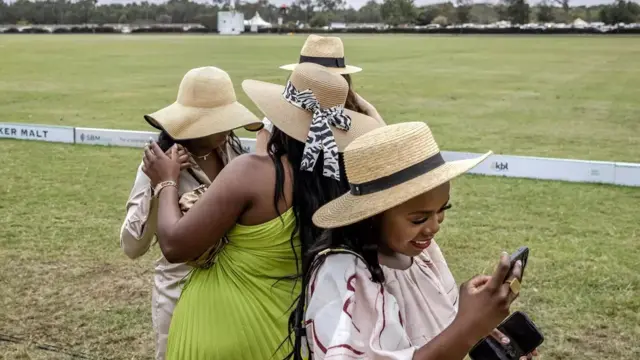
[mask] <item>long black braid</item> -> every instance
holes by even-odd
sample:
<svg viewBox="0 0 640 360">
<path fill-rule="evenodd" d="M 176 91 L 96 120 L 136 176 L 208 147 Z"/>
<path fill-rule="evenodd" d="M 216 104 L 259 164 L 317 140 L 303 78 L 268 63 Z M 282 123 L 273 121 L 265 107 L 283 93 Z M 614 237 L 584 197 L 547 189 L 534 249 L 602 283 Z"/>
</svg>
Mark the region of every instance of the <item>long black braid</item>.
<svg viewBox="0 0 640 360">
<path fill-rule="evenodd" d="M 289 330 L 288 341 L 293 342 L 293 349 L 285 359 L 302 360 L 302 348 L 306 330 L 304 324 L 304 315 L 307 299 L 307 290 L 313 274 L 324 262 L 327 256 L 331 256 L 331 252 L 324 252 L 328 249 L 345 249 L 353 251 L 361 257 L 371 274 L 371 281 L 382 284 L 386 280 L 378 259 L 378 246 L 380 233 L 378 217 L 372 217 L 346 227 L 324 231 L 312 246 L 304 253 L 303 262 L 303 271 L 301 292 L 294 303 L 294 310 L 290 317 L 288 326 Z"/>
</svg>

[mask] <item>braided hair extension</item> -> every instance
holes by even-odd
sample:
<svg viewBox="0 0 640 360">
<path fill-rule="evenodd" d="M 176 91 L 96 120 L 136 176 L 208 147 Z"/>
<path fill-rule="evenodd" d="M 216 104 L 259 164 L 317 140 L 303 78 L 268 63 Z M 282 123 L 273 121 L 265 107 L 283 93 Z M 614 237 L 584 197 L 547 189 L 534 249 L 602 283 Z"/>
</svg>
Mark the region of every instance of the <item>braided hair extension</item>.
<svg viewBox="0 0 640 360">
<path fill-rule="evenodd" d="M 292 173 L 293 193 L 292 204 L 295 220 L 294 230 L 290 239 L 290 244 L 296 258 L 296 273 L 284 279 L 295 280 L 293 290 L 298 280 L 302 281 L 302 288 L 306 287 L 304 276 L 315 255 L 310 257 L 306 255 L 322 236 L 325 230 L 316 227 L 312 222 L 312 215 L 323 205 L 347 192 L 349 187 L 344 170 L 342 154 L 339 154 L 340 182 L 323 175 L 323 154 L 320 153 L 313 171 L 306 171 L 300 170 L 305 144 L 287 135 L 275 126 L 267 146 L 267 152 L 275 166 L 276 181 L 273 201 L 273 205 L 279 215 L 278 204 L 284 197 L 285 168 L 282 157 L 286 156 Z M 293 345 L 293 339 L 290 334 L 279 346 L 278 350 L 288 342 Z M 300 243 L 299 249 L 294 240 L 299 235 Z M 289 320 L 290 322 L 297 316 L 292 312 Z M 291 305 L 290 310 L 295 309 L 296 301 Z"/>
<path fill-rule="evenodd" d="M 371 281 L 382 284 L 386 280 L 378 259 L 379 227 L 379 215 L 345 227 L 324 231 L 311 248 L 305 254 L 303 260 L 303 271 L 301 292 L 294 302 L 294 310 L 290 316 L 288 341 L 293 342 L 293 349 L 284 360 L 303 360 L 302 352 L 303 342 L 306 332 L 304 321 L 304 315 L 307 298 L 307 289 L 313 274 L 320 268 L 328 256 L 332 254 L 331 249 L 345 249 L 357 253 L 365 263 L 371 274 Z"/>
<path fill-rule="evenodd" d="M 345 102 L 345 108 L 359 113 L 366 114 L 366 111 L 358 104 L 355 92 L 352 86 L 352 79 L 349 74 L 342 75 L 347 81 L 349 88 L 346 101 Z"/>
</svg>

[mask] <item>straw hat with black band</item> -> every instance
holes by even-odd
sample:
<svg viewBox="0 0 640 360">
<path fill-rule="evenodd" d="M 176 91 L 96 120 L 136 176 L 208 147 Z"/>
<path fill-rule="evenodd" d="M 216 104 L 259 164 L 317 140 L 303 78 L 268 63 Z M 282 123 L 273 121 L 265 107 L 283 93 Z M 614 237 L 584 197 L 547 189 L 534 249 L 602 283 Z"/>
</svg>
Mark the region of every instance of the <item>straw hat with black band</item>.
<svg viewBox="0 0 640 360">
<path fill-rule="evenodd" d="M 303 170 L 312 171 L 320 153 L 323 153 L 324 160 L 323 169 L 324 176 L 339 179 L 338 152 L 342 152 L 349 143 L 361 135 L 381 126 L 376 119 L 344 108 L 349 88 L 347 81 L 340 75 L 330 71 L 325 67 L 312 63 L 302 63 L 295 68 L 285 86 L 254 80 L 245 80 L 242 84 L 244 91 L 266 117 L 279 129 L 291 137 L 305 144 L 302 165 Z"/>
<path fill-rule="evenodd" d="M 486 159 L 492 152 L 487 153 L 477 158 L 445 162 L 428 126 L 421 122 L 411 122 L 386 126 L 372 131 L 353 141 L 346 149 L 344 153 L 345 170 L 350 186 L 350 192 L 328 203 L 315 212 L 313 219 L 314 224 L 322 228 L 335 228 L 350 225 L 383 212 L 431 190 L 453 179 L 471 169 Z"/>
<path fill-rule="evenodd" d="M 232 81 L 226 72 L 218 68 L 209 66 L 197 68 L 188 71 L 181 81 L 176 101 L 172 104 L 151 114 L 143 116 L 146 121 L 155 128 L 166 131 L 174 140 L 183 140 L 199 138 L 244 127 L 250 131 L 260 130 L 263 126 L 260 120 L 250 111 L 237 101 Z"/>
<path fill-rule="evenodd" d="M 363 69 L 355 66 L 347 65 L 345 59 L 343 41 L 338 37 L 327 37 L 315 35 L 309 35 L 302 48 L 300 54 L 299 63 L 284 65 L 279 68 L 291 71 L 295 69 L 298 64 L 303 63 L 313 63 L 327 67 L 332 72 L 340 74 L 350 74 L 359 72 Z"/>
</svg>

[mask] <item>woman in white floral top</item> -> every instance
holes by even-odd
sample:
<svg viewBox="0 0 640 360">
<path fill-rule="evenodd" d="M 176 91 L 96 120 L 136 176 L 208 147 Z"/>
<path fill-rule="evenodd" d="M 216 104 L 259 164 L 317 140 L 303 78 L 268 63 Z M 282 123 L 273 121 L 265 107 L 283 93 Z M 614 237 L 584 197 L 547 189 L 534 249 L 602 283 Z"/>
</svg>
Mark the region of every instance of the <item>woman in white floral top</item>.
<svg viewBox="0 0 640 360">
<path fill-rule="evenodd" d="M 318 227 L 333 229 L 314 244 L 304 263 L 304 289 L 290 322 L 291 333 L 295 336 L 295 347 L 290 359 L 312 359 L 459 360 L 465 358 L 475 343 L 494 332 L 495 327 L 508 316 L 510 305 L 518 295 L 518 283 L 522 266 L 518 262 L 511 273 L 507 253 L 502 255 L 494 273 L 490 276 L 476 276 L 458 288 L 441 251 L 434 239 L 445 217 L 444 212 L 450 208 L 450 181 L 485 160 L 490 153 L 475 159 L 450 162 L 444 161 L 428 127 L 423 123 L 405 123 L 376 129 L 358 138 L 347 147 L 344 154 L 346 172 L 351 188 L 350 192 L 320 208 L 312 219 Z"/>
</svg>

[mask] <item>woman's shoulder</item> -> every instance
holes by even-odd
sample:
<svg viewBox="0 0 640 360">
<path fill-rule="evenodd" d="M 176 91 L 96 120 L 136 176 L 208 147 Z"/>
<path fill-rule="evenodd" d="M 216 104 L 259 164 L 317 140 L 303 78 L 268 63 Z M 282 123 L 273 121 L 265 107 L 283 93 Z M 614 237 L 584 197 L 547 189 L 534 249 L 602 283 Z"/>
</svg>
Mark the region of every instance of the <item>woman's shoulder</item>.
<svg viewBox="0 0 640 360">
<path fill-rule="evenodd" d="M 342 270 L 350 270 L 358 268 L 367 269 L 366 265 L 362 259 L 358 256 L 354 254 L 345 252 L 346 253 L 337 253 L 326 255 L 318 255 L 321 256 L 327 256 L 320 268 L 328 268 Z"/>
<path fill-rule="evenodd" d="M 219 174 L 214 183 L 224 187 L 224 192 L 231 193 L 241 193 L 246 200 L 253 202 L 265 198 L 266 194 L 271 194 L 273 190 L 273 186 L 275 179 L 275 173 L 274 166 L 270 158 L 266 155 L 252 154 L 243 154 L 228 163 Z M 265 202 L 260 200 L 260 204 Z"/>
<path fill-rule="evenodd" d="M 249 174 L 255 175 L 260 172 L 264 172 L 268 171 L 272 174 L 274 166 L 270 156 L 252 153 L 240 155 L 228 163 L 223 170 L 228 173 L 241 174 Z"/>
<path fill-rule="evenodd" d="M 318 255 L 327 257 L 317 270 L 312 279 L 312 283 L 319 284 L 334 285 L 338 284 L 338 285 L 347 283 L 355 277 L 367 279 L 371 279 L 371 275 L 366 265 L 362 259 L 354 254 L 346 253 L 337 253 L 339 254 L 323 255 Z"/>
</svg>

